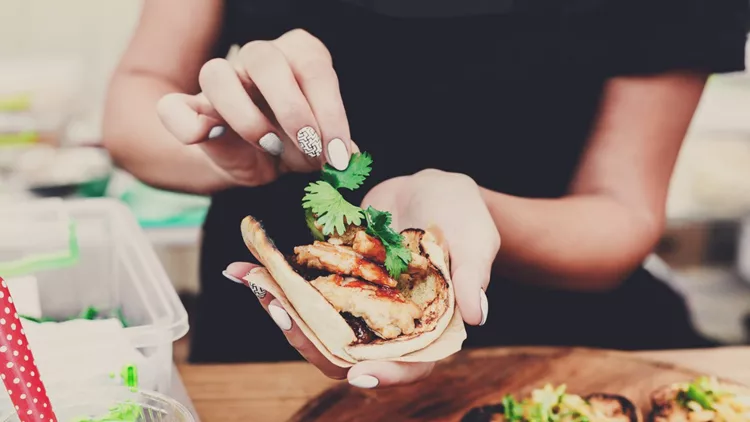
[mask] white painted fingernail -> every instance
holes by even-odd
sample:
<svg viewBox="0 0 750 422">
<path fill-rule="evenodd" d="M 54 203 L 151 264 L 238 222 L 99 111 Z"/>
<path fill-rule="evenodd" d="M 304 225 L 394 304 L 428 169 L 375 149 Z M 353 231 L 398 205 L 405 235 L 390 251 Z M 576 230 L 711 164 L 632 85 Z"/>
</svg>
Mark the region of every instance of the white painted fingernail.
<svg viewBox="0 0 750 422">
<path fill-rule="evenodd" d="M 281 139 L 274 133 L 270 132 L 263 136 L 259 141 L 260 146 L 267 152 L 272 155 L 277 156 L 281 155 L 284 150 L 284 145 Z"/>
<path fill-rule="evenodd" d="M 322 143 L 320 137 L 314 128 L 307 126 L 299 130 L 297 134 L 297 141 L 302 151 L 307 155 L 313 158 L 319 157 L 322 152 Z"/>
<path fill-rule="evenodd" d="M 234 282 L 250 288 L 259 300 L 264 298 L 267 294 L 266 290 L 259 286 L 255 284 L 238 278 L 230 274 L 226 271 L 222 271 L 222 275 L 228 279 Z"/>
<path fill-rule="evenodd" d="M 327 150 L 327 156 L 329 164 L 338 170 L 342 171 L 347 169 L 350 158 L 349 153 L 343 141 L 339 138 L 335 138 L 328 143 Z"/>
<path fill-rule="evenodd" d="M 370 375 L 361 375 L 349 381 L 349 384 L 355 387 L 361 388 L 368 389 L 376 387 L 379 383 L 378 379 Z"/>
<path fill-rule="evenodd" d="M 290 317 L 286 311 L 281 307 L 279 302 L 276 299 L 270 303 L 268 307 L 268 311 L 270 315 L 274 321 L 282 330 L 286 331 L 290 330 L 292 326 L 292 322 Z"/>
<path fill-rule="evenodd" d="M 230 274 L 226 271 L 223 271 L 222 274 L 224 277 L 236 283 L 244 285 L 246 284 L 243 281 L 236 277 Z"/>
<path fill-rule="evenodd" d="M 481 326 L 485 324 L 487 320 L 488 316 L 488 300 L 486 294 L 484 290 L 480 289 L 480 308 L 482 313 L 482 317 L 481 321 L 479 325 Z"/>
<path fill-rule="evenodd" d="M 224 126 L 215 126 L 209 131 L 208 138 L 209 139 L 213 139 L 217 138 L 221 136 L 225 133 L 226 129 Z"/>
</svg>

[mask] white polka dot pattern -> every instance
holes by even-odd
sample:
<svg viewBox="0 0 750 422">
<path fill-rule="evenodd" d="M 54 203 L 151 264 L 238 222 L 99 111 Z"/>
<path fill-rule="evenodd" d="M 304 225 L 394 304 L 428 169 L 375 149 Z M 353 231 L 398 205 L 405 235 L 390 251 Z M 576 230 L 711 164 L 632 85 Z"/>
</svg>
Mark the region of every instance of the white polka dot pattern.
<svg viewBox="0 0 750 422">
<path fill-rule="evenodd" d="M 53 412 L 49 411 L 51 406 L 34 361 L 33 355 L 28 346 L 28 342 L 23 331 L 15 331 L 21 324 L 18 315 L 5 282 L 0 277 L 0 309 L 5 317 L 0 319 L 0 376 L 21 422 L 36 422 L 44 420 L 46 422 L 58 422 Z M 18 356 L 23 355 L 23 360 Z"/>
</svg>

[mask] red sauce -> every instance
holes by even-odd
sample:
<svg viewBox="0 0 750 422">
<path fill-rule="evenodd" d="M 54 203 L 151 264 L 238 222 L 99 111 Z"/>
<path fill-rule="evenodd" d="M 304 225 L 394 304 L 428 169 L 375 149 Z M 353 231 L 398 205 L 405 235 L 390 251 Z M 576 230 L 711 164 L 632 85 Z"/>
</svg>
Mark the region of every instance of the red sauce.
<svg viewBox="0 0 750 422">
<path fill-rule="evenodd" d="M 399 291 L 395 289 L 389 287 L 383 286 L 376 286 L 363 281 L 350 281 L 345 284 L 342 284 L 343 278 L 340 282 L 337 278 L 336 283 L 345 287 L 360 288 L 370 290 L 374 290 L 377 297 L 386 298 L 403 303 L 404 301 L 401 296 Z"/>
</svg>

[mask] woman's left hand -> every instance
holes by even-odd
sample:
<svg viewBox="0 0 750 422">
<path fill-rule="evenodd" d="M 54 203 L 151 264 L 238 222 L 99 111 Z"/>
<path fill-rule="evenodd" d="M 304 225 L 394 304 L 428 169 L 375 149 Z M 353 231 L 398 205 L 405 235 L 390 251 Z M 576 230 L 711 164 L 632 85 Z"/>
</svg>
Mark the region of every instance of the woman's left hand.
<svg viewBox="0 0 750 422">
<path fill-rule="evenodd" d="M 488 286 L 492 265 L 500 246 L 500 236 L 476 183 L 466 175 L 435 170 L 425 170 L 413 175 L 390 179 L 378 185 L 367 194 L 362 205 L 363 209 L 369 206 L 392 213 L 394 229 L 438 227 L 442 232 L 450 253 L 452 278 L 455 288 L 457 304 L 466 323 L 473 325 L 483 325 L 487 318 L 488 306 L 485 290 Z M 419 380 L 430 374 L 435 363 L 411 363 L 368 361 L 356 364 L 346 373 L 327 361 L 292 323 L 287 315 L 279 315 L 281 303 L 265 296 L 261 301 L 285 333 L 290 342 L 309 361 L 317 366 L 325 374 L 334 378 L 341 378 L 345 374 L 351 384 L 358 387 L 368 388 L 406 384 Z M 239 278 L 247 274 L 249 264 L 234 263 L 226 270 L 229 275 Z"/>
</svg>

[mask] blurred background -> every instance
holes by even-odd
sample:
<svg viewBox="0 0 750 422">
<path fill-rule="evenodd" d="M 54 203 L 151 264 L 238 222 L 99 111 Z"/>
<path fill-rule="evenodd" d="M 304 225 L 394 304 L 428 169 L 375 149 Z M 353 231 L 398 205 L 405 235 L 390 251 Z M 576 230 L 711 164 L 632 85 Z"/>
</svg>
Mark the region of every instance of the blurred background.
<svg viewBox="0 0 750 422">
<path fill-rule="evenodd" d="M 0 0 L 0 207 L 26 199 L 51 196 L 69 198 L 106 196 L 121 202 L 133 212 L 189 312 L 198 292 L 197 271 L 197 249 L 200 227 L 209 202 L 207 198 L 163 192 L 140 184 L 127 174 L 115 169 L 104 151 L 98 148 L 103 101 L 108 79 L 136 23 L 141 2 L 133 0 Z M 750 344 L 750 72 L 711 78 L 685 143 L 671 186 L 668 209 L 669 229 L 648 264 L 687 298 L 697 328 L 706 335 L 727 344 Z M 175 348 L 175 360 L 185 360 L 185 340 Z"/>
</svg>

